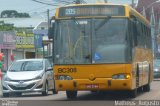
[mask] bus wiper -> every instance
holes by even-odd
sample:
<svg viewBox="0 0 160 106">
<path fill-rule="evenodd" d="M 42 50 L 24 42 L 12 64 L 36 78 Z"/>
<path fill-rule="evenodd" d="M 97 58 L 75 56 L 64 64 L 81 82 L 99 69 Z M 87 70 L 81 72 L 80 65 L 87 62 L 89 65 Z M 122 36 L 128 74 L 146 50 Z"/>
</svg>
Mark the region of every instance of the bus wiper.
<svg viewBox="0 0 160 106">
<path fill-rule="evenodd" d="M 103 20 L 95 29 L 95 31 L 99 30 L 102 26 L 106 24 L 111 18 L 111 16 L 109 16 Z"/>
<path fill-rule="evenodd" d="M 85 32 L 80 25 L 80 24 L 76 18 L 75 17 L 71 17 L 72 20 L 74 20 L 75 24 L 79 27 L 81 32 L 84 33 L 85 33 Z"/>
<path fill-rule="evenodd" d="M 71 20 L 75 20 L 74 21 L 77 25 L 81 25 L 80 24 L 76 18 L 75 17 L 71 17 Z"/>
</svg>

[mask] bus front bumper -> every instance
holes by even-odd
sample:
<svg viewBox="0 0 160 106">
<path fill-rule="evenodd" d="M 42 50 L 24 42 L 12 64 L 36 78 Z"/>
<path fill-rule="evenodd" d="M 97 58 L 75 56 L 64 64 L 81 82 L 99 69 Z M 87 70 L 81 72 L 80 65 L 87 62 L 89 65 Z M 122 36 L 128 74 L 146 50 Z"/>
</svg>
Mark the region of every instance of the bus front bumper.
<svg viewBox="0 0 160 106">
<path fill-rule="evenodd" d="M 131 79 L 119 79 L 103 78 L 99 78 L 95 79 L 94 81 L 92 81 L 88 79 L 82 79 L 66 80 L 56 80 L 56 90 L 58 91 L 73 90 L 131 90 L 132 88 L 132 84 L 130 83 L 132 83 Z"/>
</svg>

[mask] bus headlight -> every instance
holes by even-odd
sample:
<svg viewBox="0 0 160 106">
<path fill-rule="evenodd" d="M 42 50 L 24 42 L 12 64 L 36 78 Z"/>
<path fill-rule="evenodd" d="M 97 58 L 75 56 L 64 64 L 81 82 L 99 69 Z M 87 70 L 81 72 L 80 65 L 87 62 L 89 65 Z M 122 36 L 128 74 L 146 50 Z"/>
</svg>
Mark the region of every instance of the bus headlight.
<svg viewBox="0 0 160 106">
<path fill-rule="evenodd" d="M 58 80 L 72 80 L 72 77 L 71 77 L 67 75 L 58 75 Z"/>
<path fill-rule="evenodd" d="M 130 75 L 126 74 L 116 74 L 118 75 L 114 75 L 113 74 L 112 79 L 129 79 L 130 77 Z"/>
</svg>

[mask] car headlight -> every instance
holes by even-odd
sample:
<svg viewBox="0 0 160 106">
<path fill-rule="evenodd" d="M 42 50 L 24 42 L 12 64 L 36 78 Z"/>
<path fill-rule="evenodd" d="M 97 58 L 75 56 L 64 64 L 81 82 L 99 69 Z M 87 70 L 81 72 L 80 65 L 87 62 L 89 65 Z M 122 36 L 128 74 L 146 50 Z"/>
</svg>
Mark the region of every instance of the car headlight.
<svg viewBox="0 0 160 106">
<path fill-rule="evenodd" d="M 38 77 L 34 78 L 34 80 L 38 80 L 42 79 L 42 76 L 36 76 Z"/>
<path fill-rule="evenodd" d="M 118 75 L 114 75 L 113 74 L 112 79 L 129 79 L 130 77 L 130 75 L 126 74 L 116 74 Z"/>
<path fill-rule="evenodd" d="M 4 79 L 4 81 L 10 81 L 11 79 L 7 76 L 5 76 Z"/>
<path fill-rule="evenodd" d="M 44 75 L 44 73 L 40 75 L 35 78 L 34 79 L 34 80 L 38 80 L 42 79 L 43 75 Z"/>
<path fill-rule="evenodd" d="M 67 75 L 58 75 L 58 80 L 72 80 L 72 77 L 71 77 Z"/>
</svg>

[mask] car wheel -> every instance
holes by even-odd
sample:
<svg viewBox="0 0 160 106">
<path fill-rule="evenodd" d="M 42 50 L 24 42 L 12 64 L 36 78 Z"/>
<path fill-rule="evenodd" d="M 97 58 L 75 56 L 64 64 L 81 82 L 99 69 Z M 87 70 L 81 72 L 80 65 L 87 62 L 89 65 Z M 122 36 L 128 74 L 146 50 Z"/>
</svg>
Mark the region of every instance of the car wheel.
<svg viewBox="0 0 160 106">
<path fill-rule="evenodd" d="M 67 98 L 70 99 L 75 99 L 77 96 L 77 91 L 66 91 Z"/>
<path fill-rule="evenodd" d="M 48 84 L 46 82 L 45 87 L 45 89 L 42 93 L 43 96 L 47 96 L 48 94 Z"/>
<path fill-rule="evenodd" d="M 57 93 L 59 92 L 54 89 L 52 90 L 53 94 L 59 94 Z"/>
<path fill-rule="evenodd" d="M 9 93 L 3 93 L 3 97 L 9 97 Z"/>
</svg>

